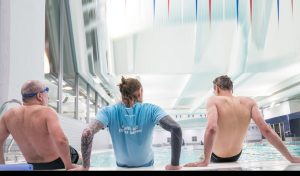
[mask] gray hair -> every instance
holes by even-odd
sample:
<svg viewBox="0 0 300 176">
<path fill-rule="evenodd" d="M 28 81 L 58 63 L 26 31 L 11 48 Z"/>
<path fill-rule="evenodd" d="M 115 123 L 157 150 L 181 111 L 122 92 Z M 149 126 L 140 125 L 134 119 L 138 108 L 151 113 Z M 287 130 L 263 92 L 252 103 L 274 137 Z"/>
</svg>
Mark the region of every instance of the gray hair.
<svg viewBox="0 0 300 176">
<path fill-rule="evenodd" d="M 42 91 L 44 87 L 43 83 L 37 80 L 28 80 L 30 81 L 26 81 L 23 85 L 21 89 L 21 93 L 23 98 L 23 102 L 24 101 L 31 98 L 33 97 L 28 98 L 25 98 L 24 95 L 29 94 L 36 93 Z"/>
</svg>

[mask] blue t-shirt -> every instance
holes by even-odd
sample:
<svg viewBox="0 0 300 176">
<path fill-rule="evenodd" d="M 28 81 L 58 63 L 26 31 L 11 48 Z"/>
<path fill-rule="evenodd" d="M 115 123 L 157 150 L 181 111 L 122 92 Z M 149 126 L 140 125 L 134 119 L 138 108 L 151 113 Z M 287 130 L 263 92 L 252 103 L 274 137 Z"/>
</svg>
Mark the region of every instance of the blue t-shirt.
<svg viewBox="0 0 300 176">
<path fill-rule="evenodd" d="M 102 108 L 97 112 L 96 119 L 102 123 L 103 125 L 108 127 L 112 140 L 115 155 L 117 163 L 121 165 L 134 166 L 138 167 L 148 163 L 152 161 L 154 157 L 152 149 L 152 133 L 154 128 L 156 124 L 158 124 L 160 119 L 168 115 L 158 106 L 152 104 L 146 103 L 135 103 L 133 107 L 127 108 L 123 103 L 119 103 L 114 105 Z"/>
</svg>

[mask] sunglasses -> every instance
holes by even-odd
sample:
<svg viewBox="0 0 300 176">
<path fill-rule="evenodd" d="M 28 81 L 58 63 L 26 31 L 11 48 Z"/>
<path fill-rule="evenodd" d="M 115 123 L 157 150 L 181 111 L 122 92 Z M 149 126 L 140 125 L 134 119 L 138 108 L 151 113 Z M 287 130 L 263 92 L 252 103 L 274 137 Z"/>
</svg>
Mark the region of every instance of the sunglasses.
<svg viewBox="0 0 300 176">
<path fill-rule="evenodd" d="M 39 92 L 35 93 L 22 94 L 23 99 L 26 98 L 30 98 L 35 96 L 39 93 L 42 93 L 47 92 L 48 93 L 49 92 L 49 88 L 47 86 L 45 89 Z"/>
</svg>

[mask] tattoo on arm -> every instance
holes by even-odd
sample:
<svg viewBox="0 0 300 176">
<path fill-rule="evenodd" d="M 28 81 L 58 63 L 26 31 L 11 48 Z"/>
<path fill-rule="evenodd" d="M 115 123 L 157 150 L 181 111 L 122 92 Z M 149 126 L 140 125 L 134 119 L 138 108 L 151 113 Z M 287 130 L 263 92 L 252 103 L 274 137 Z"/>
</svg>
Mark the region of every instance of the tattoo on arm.
<svg viewBox="0 0 300 176">
<path fill-rule="evenodd" d="M 103 128 L 103 126 L 100 122 L 95 120 L 96 121 L 91 122 L 89 125 L 83 132 L 81 140 L 81 149 L 83 161 L 83 167 L 88 168 L 86 167 L 90 167 L 90 160 L 92 145 L 94 134 L 98 132 L 99 130 Z"/>
</svg>

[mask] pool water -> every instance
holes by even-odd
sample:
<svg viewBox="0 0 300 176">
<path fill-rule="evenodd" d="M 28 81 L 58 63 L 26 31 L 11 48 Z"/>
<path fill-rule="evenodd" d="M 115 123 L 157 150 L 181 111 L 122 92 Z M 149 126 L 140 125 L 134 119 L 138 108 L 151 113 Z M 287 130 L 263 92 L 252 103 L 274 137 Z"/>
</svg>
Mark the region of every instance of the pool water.
<svg viewBox="0 0 300 176">
<path fill-rule="evenodd" d="M 243 149 L 242 155 L 238 161 L 253 161 L 251 162 L 260 161 L 264 161 L 283 160 L 284 158 L 272 145 L 265 141 L 261 142 L 251 143 L 245 143 Z M 111 151 L 93 153 L 91 159 L 91 167 L 116 167 L 116 162 L 113 150 L 109 150 Z M 182 146 L 180 161 L 181 165 L 189 162 L 193 162 L 198 161 L 202 158 L 203 154 L 203 146 L 199 145 L 195 146 L 189 145 L 191 146 Z M 170 145 L 166 147 L 153 147 L 154 155 L 154 166 L 158 167 L 162 167 L 170 163 L 171 159 L 171 152 Z M 300 156 L 300 141 L 292 141 L 290 142 L 285 142 L 285 144 L 291 153 L 296 156 Z"/>
</svg>

